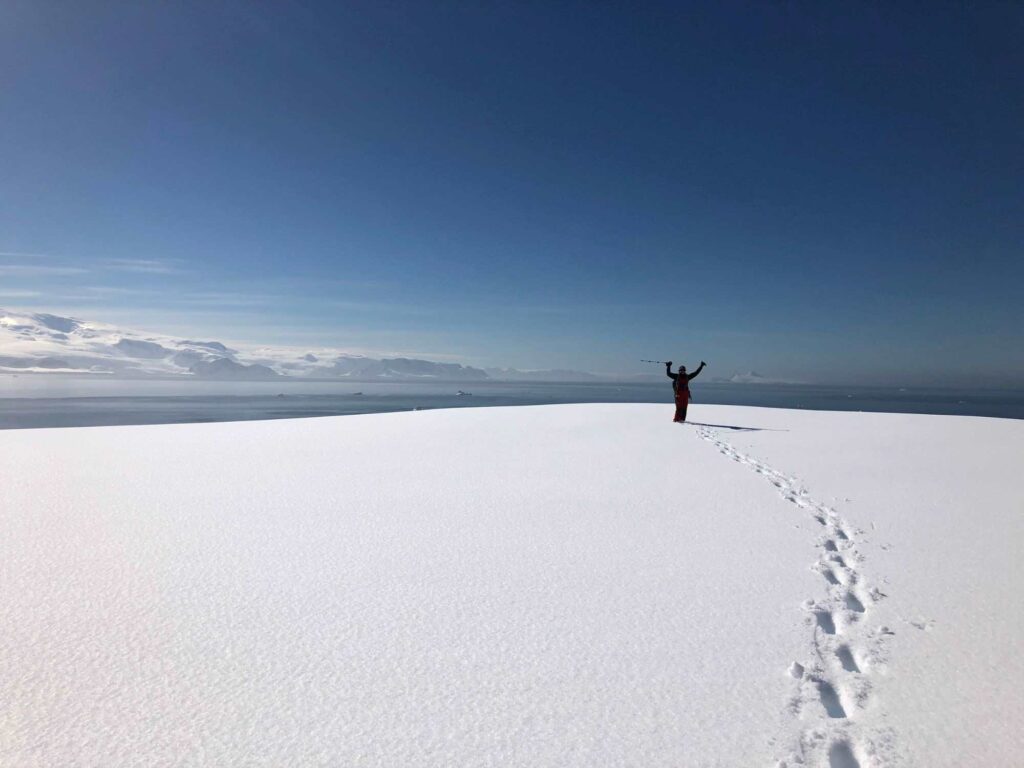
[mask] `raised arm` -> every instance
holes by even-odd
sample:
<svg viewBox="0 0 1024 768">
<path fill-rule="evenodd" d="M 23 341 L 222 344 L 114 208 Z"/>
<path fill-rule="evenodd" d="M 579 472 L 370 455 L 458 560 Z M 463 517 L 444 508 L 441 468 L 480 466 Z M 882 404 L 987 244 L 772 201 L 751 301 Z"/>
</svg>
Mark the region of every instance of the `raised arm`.
<svg viewBox="0 0 1024 768">
<path fill-rule="evenodd" d="M 666 375 L 670 378 L 674 380 L 678 380 L 678 375 L 671 372 L 672 361 L 668 361 L 665 363 L 666 367 Z"/>
<path fill-rule="evenodd" d="M 687 380 L 691 380 L 700 374 L 706 364 L 703 360 L 698 367 L 692 374 L 687 375 Z"/>
</svg>

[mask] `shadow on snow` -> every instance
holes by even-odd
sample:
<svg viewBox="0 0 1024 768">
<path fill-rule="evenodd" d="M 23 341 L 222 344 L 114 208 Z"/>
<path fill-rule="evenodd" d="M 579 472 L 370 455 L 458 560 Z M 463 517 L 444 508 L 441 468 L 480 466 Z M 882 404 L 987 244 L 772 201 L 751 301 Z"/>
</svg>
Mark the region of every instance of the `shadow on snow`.
<svg viewBox="0 0 1024 768">
<path fill-rule="evenodd" d="M 716 424 L 712 424 L 688 421 L 687 423 L 696 426 L 700 426 L 712 428 L 718 428 L 727 429 L 735 431 L 770 431 L 787 432 L 790 430 L 778 429 L 760 428 L 740 426 Z"/>
</svg>

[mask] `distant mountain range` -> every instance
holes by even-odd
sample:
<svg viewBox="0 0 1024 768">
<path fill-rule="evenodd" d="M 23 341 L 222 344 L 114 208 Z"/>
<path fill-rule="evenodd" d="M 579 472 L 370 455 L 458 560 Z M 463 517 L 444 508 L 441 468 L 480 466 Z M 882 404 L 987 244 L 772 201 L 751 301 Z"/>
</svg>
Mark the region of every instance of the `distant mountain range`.
<svg viewBox="0 0 1024 768">
<path fill-rule="evenodd" d="M 0 373 L 84 373 L 126 376 L 176 376 L 226 380 L 271 380 L 284 377 L 406 381 L 417 380 L 472 381 L 495 380 L 536 381 L 587 381 L 602 378 L 590 373 L 567 370 L 520 370 L 508 368 L 481 368 L 409 358 L 376 359 L 331 349 L 304 350 L 264 347 L 237 350 L 217 341 L 199 341 L 123 329 L 108 324 L 43 313 L 24 313 L 0 309 Z"/>
<path fill-rule="evenodd" d="M 716 383 L 756 384 L 792 384 L 799 383 L 791 380 L 776 379 L 764 376 L 754 371 L 750 371 L 745 373 L 738 373 L 726 378 L 720 377 L 712 377 L 709 382 Z"/>
</svg>

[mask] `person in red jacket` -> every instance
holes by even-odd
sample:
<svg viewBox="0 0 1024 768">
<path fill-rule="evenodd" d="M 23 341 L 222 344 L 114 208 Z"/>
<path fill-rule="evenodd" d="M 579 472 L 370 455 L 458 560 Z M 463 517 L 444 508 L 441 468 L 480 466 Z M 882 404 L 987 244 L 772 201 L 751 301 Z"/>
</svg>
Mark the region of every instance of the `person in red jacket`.
<svg viewBox="0 0 1024 768">
<path fill-rule="evenodd" d="M 667 376 L 673 380 L 673 387 L 675 395 L 675 413 L 673 421 L 679 423 L 685 422 L 688 402 L 690 398 L 690 394 L 688 385 L 689 381 L 699 375 L 706 364 L 703 360 L 697 369 L 691 374 L 687 374 L 685 366 L 680 365 L 677 373 L 671 372 L 672 361 L 665 362 Z"/>
</svg>

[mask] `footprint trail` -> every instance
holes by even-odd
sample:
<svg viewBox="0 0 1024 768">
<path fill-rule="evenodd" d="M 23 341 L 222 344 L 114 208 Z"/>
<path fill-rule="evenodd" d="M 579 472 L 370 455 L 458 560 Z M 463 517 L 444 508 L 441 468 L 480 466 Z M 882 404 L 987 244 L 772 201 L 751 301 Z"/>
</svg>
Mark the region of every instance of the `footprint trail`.
<svg viewBox="0 0 1024 768">
<path fill-rule="evenodd" d="M 867 630 L 873 605 L 883 594 L 868 587 L 861 569 L 864 559 L 858 551 L 856 538 L 861 533 L 830 506 L 814 500 L 796 479 L 740 451 L 719 436 L 715 429 L 701 426 L 697 430 L 699 437 L 715 446 L 722 455 L 746 467 L 768 480 L 781 497 L 809 516 L 814 523 L 818 559 L 810 567 L 822 575 L 826 597 L 806 600 L 803 605 L 810 633 L 807 660 L 794 661 L 789 671 L 797 691 L 789 709 L 807 722 L 789 759 L 798 764 L 827 764 L 832 768 L 886 764 L 885 755 L 893 753 L 892 733 L 872 733 L 858 723 L 858 716 L 873 705 L 870 673 L 856 659 L 872 658 L 872 668 L 877 666 L 874 660 L 883 656 L 877 645 L 887 633 Z"/>
</svg>

